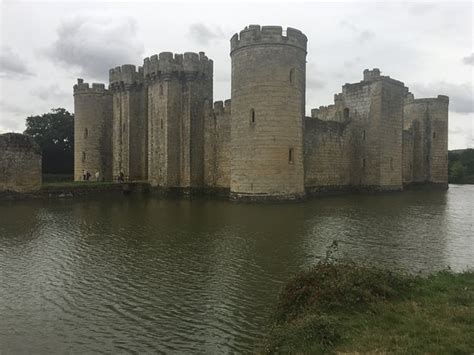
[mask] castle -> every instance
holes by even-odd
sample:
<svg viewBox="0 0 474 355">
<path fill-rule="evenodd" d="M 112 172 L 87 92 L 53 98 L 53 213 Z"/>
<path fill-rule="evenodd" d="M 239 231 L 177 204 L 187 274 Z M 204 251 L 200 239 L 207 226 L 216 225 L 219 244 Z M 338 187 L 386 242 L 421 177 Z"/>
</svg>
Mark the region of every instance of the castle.
<svg viewBox="0 0 474 355">
<path fill-rule="evenodd" d="M 334 95 L 334 104 L 311 110 L 311 117 L 305 117 L 306 61 L 307 37 L 298 29 L 269 26 L 251 25 L 232 37 L 230 54 L 232 63 L 231 100 L 213 102 L 213 62 L 203 52 L 178 54 L 164 52 L 144 59 L 143 66 L 124 65 L 110 70 L 110 81 L 108 89 L 102 84 L 86 84 L 80 78 L 74 88 L 75 120 L 75 181 L 83 180 L 83 171 L 98 172 L 107 182 L 122 174 L 129 180 L 148 181 L 151 186 L 168 190 L 189 191 L 198 190 L 228 193 L 231 199 L 267 200 L 292 200 L 325 193 L 349 191 L 399 191 L 408 185 L 426 183 L 447 188 L 448 96 L 416 100 L 403 83 L 381 74 L 379 69 L 364 70 L 362 82 L 343 85 L 341 93 Z"/>
</svg>

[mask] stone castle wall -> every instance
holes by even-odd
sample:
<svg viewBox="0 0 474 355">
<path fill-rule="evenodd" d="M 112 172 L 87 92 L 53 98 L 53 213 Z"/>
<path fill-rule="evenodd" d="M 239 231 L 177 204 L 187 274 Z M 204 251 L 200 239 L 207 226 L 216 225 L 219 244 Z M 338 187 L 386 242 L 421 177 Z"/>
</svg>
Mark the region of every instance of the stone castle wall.
<svg viewBox="0 0 474 355">
<path fill-rule="evenodd" d="M 231 131 L 231 180 L 230 184 L 231 194 L 234 198 L 288 199 L 301 198 L 304 194 L 303 139 L 303 122 L 305 102 L 306 36 L 299 31 L 289 28 L 284 36 L 281 27 L 271 26 L 250 26 L 231 38 L 232 80 L 231 86 L 232 104 Z"/>
<path fill-rule="evenodd" d="M 74 134 L 75 143 L 74 150 L 74 181 L 83 181 L 84 171 L 88 171 L 92 176 L 91 179 L 95 179 L 96 172 L 99 172 L 99 176 L 101 180 L 111 181 L 112 175 L 112 150 L 111 146 L 112 110 L 112 96 L 109 90 L 107 90 L 103 84 L 93 84 L 90 88 L 88 83 L 84 83 L 82 79 L 78 79 L 77 83 L 74 87 L 74 111 L 75 109 Z"/>
<path fill-rule="evenodd" d="M 407 143 L 403 147 L 403 158 L 405 162 L 405 166 L 410 169 L 404 176 L 404 184 L 417 183 L 433 183 L 447 186 L 448 178 L 447 138 L 448 134 L 448 114 L 449 98 L 445 96 L 440 95 L 436 98 L 415 99 L 412 94 L 408 94 L 405 99 L 404 106 L 404 139 Z"/>
<path fill-rule="evenodd" d="M 401 190 L 405 181 L 410 178 L 414 164 L 403 152 L 413 152 L 419 144 L 416 138 L 418 124 L 403 133 L 404 116 L 406 111 L 405 100 L 408 91 L 403 83 L 381 75 L 378 69 L 364 71 L 364 79 L 358 83 L 344 85 L 342 93 L 335 95 L 335 104 L 312 110 L 312 118 L 306 118 L 305 131 L 305 185 L 308 192 L 316 193 L 330 189 L 337 190 L 370 190 L 374 191 Z M 445 146 L 441 150 L 448 151 Z M 443 135 L 447 137 L 447 130 Z"/>
<path fill-rule="evenodd" d="M 40 148 L 31 137 L 22 134 L 14 133 L 0 134 L 0 192 L 9 191 L 22 193 L 40 190 L 42 182 L 42 173 L 41 169 L 42 159 L 42 154 Z"/>
<path fill-rule="evenodd" d="M 205 131 L 204 168 L 204 183 L 207 188 L 226 189 L 230 189 L 230 170 L 231 144 L 230 140 L 231 136 L 231 100 L 226 100 L 225 103 L 218 101 L 214 103 L 214 109 L 209 108 L 206 116 L 204 133 Z"/>
<path fill-rule="evenodd" d="M 100 170 L 109 181 L 123 172 L 126 178 L 133 180 L 147 180 L 153 186 L 188 190 L 198 188 L 231 190 L 231 198 L 257 200 L 297 199 L 309 195 L 335 191 L 369 190 L 374 191 L 399 191 L 404 184 L 428 182 L 447 185 L 447 128 L 449 99 L 443 95 L 433 99 L 414 99 L 402 82 L 381 75 L 379 69 L 365 70 L 361 82 L 344 84 L 341 92 L 334 96 L 334 104 L 311 110 L 311 117 L 305 117 L 306 54 L 307 38 L 301 31 L 289 28 L 285 31 L 280 27 L 251 25 L 231 38 L 232 79 L 231 88 L 232 106 L 230 101 L 213 103 L 213 63 L 203 52 L 178 54 L 164 52 L 144 59 L 143 66 L 124 65 L 110 70 L 110 90 L 99 84 L 89 86 L 81 81 L 75 88 L 76 129 L 75 169 L 76 180 L 81 179 L 83 170 Z"/>
<path fill-rule="evenodd" d="M 147 109 L 148 117 L 148 150 L 149 154 L 148 161 L 149 166 L 148 173 L 150 182 L 155 186 L 190 188 L 204 186 L 204 123 L 206 112 L 206 101 L 212 101 L 213 93 L 213 62 L 207 58 L 203 52 L 197 53 L 187 52 L 182 55 L 164 52 L 145 59 L 144 64 L 144 74 L 147 91 L 148 103 Z"/>
<path fill-rule="evenodd" d="M 351 173 L 350 169 L 351 155 L 351 132 L 349 128 L 349 122 L 327 121 L 314 117 L 306 117 L 305 121 L 304 148 L 305 186 L 308 194 L 317 194 L 332 190 L 337 191 L 345 188 L 351 185 Z"/>
<path fill-rule="evenodd" d="M 147 180 L 148 151 L 147 138 L 147 123 L 146 108 L 147 100 L 143 83 L 143 70 L 140 66 L 137 71 L 134 65 L 124 65 L 110 70 L 110 89 L 112 93 L 113 108 L 112 131 L 113 164 L 112 171 L 115 178 L 122 172 L 126 179 L 135 180 Z"/>
</svg>

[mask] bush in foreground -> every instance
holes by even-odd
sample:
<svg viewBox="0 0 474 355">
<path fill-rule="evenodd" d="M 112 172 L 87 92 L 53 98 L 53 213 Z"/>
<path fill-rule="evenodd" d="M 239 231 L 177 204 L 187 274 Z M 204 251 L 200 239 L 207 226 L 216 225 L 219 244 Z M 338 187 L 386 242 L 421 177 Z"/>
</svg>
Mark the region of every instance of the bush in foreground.
<svg viewBox="0 0 474 355">
<path fill-rule="evenodd" d="M 285 352 L 310 353 L 353 352 L 468 353 L 474 352 L 474 273 L 470 272 L 456 274 L 445 271 L 426 277 L 404 275 L 371 267 L 353 264 L 323 261 L 310 270 L 299 274 L 289 282 L 282 292 L 273 317 L 273 326 L 263 345 L 265 353 Z"/>
</svg>

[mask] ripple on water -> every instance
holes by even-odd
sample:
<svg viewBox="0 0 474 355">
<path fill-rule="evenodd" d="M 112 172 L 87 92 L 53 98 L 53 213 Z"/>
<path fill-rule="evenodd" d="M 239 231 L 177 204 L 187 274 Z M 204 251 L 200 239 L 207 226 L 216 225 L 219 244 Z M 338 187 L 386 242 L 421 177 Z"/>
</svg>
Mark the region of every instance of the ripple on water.
<svg viewBox="0 0 474 355">
<path fill-rule="evenodd" d="M 387 267 L 398 267 L 417 272 L 435 270 L 451 265 L 456 271 L 472 266 L 474 258 L 473 227 L 474 187 L 456 187 L 445 193 L 410 193 L 388 196 L 348 196 L 321 199 L 298 205 L 259 206 L 234 204 L 216 201 L 164 201 L 142 198 L 75 201 L 64 201 L 58 205 L 45 202 L 0 204 L 0 234 L 0 313 L 0 349 L 8 353 L 26 352 L 61 353 L 162 352 L 195 353 L 250 352 L 266 330 L 269 313 L 285 280 L 301 268 L 307 267 L 325 255 L 327 246 L 334 240 L 339 241 L 339 252 L 355 260 L 372 262 Z"/>
</svg>

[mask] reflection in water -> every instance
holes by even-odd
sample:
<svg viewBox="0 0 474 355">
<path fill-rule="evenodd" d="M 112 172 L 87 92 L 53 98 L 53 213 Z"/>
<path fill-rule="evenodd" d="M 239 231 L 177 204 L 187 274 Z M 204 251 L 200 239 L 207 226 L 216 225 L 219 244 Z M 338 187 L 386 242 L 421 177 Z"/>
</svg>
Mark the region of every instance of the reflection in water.
<svg viewBox="0 0 474 355">
<path fill-rule="evenodd" d="M 375 196 L 347 196 L 324 198 L 300 204 L 276 205 L 251 205 L 202 200 L 196 201 L 162 200 L 138 197 L 86 200 L 14 202 L 0 204 L 0 352 L 77 353 L 125 351 L 147 352 L 151 351 L 215 353 L 252 350 L 260 336 L 266 331 L 267 317 L 285 280 L 301 268 L 306 268 L 321 258 L 332 241 L 338 240 L 340 254 L 353 260 L 374 263 L 384 267 L 426 272 L 449 266 L 458 271 L 474 265 L 473 217 L 474 203 L 474 186 L 452 186 L 448 192 L 431 191 Z"/>
</svg>

